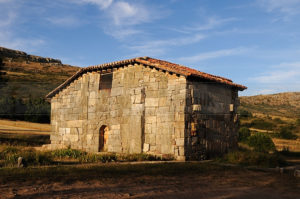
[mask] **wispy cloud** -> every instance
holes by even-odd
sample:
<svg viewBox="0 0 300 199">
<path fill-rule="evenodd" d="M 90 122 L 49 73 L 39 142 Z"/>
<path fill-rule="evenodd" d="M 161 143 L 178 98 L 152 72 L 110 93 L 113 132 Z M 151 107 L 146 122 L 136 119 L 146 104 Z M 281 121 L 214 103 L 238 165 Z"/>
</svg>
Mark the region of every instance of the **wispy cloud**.
<svg viewBox="0 0 300 199">
<path fill-rule="evenodd" d="M 299 84 L 299 88 L 300 86 L 300 78 L 299 80 L 300 74 L 300 62 L 293 62 L 289 63 L 282 63 L 278 65 L 271 67 L 271 70 L 270 68 L 269 72 L 264 73 L 256 77 L 250 78 L 251 79 L 255 81 L 257 81 L 261 83 L 272 84 L 276 84 L 280 83 L 289 82 L 289 83 L 294 82 L 295 84 Z"/>
<path fill-rule="evenodd" d="M 19 11 L 21 7 L 21 4 L 17 4 L 16 1 L 12 0 L 8 1 L 4 0 L 0 0 L 0 46 L 16 49 L 31 51 L 35 48 L 45 44 L 45 40 L 41 39 L 42 38 L 27 37 L 23 35 L 18 35 L 17 32 L 14 27 L 18 24 L 20 18 Z"/>
<path fill-rule="evenodd" d="M 75 2 L 85 4 L 90 4 L 98 6 L 101 9 L 105 9 L 109 7 L 113 2 L 113 0 L 72 0 Z"/>
<path fill-rule="evenodd" d="M 123 39 L 126 37 L 134 35 L 143 32 L 135 26 L 151 22 L 161 16 L 162 11 L 157 11 L 157 9 L 153 9 L 153 6 L 146 5 L 145 2 L 137 1 L 113 0 L 75 0 L 72 2 L 83 4 L 96 5 L 99 9 L 99 15 L 104 19 L 100 23 L 102 28 L 105 33 L 114 37 L 118 39 Z"/>
<path fill-rule="evenodd" d="M 82 21 L 79 19 L 72 16 L 65 16 L 63 17 L 52 17 L 46 18 L 47 21 L 55 25 L 67 27 L 76 27 L 80 25 Z"/>
<path fill-rule="evenodd" d="M 286 20 L 287 17 L 298 15 L 300 14 L 300 1 L 298 0 L 257 0 L 258 4 L 259 5 L 264 8 L 267 12 L 278 12 L 284 14 Z"/>
<path fill-rule="evenodd" d="M 191 56 L 183 57 L 178 58 L 178 60 L 190 63 L 193 63 L 209 59 L 215 59 L 220 57 L 231 56 L 235 55 L 242 54 L 249 51 L 250 50 L 249 48 L 239 47 L 237 48 L 225 49 L 214 51 L 202 53 L 200 53 L 196 55 Z"/>
<path fill-rule="evenodd" d="M 261 74 L 255 77 L 253 77 L 249 78 L 249 82 L 251 83 L 259 84 L 258 88 L 259 87 L 264 88 L 262 89 L 258 89 L 257 91 L 253 91 L 253 94 L 264 94 L 280 92 L 293 91 L 299 91 L 300 89 L 300 62 L 289 62 L 287 63 L 282 63 L 278 65 L 272 66 L 268 71 Z"/>
<path fill-rule="evenodd" d="M 221 26 L 234 21 L 238 21 L 240 19 L 234 18 L 223 18 L 213 17 L 209 17 L 204 23 L 200 24 L 192 25 L 188 27 L 185 27 L 184 30 L 191 31 L 199 31 L 210 30 Z"/>
<path fill-rule="evenodd" d="M 183 37 L 170 39 L 162 40 L 157 40 L 145 42 L 138 45 L 133 45 L 128 48 L 136 52 L 136 55 L 140 55 L 155 56 L 163 54 L 171 47 L 174 46 L 180 46 L 197 43 L 198 42 L 205 38 L 205 36 L 201 34 L 198 34 L 187 37 Z"/>
</svg>

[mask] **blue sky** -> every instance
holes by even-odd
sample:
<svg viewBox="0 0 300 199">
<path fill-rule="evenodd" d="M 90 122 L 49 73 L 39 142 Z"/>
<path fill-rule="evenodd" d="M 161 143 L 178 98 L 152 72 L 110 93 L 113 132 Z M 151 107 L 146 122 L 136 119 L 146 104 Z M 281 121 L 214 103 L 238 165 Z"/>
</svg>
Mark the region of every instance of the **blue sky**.
<svg viewBox="0 0 300 199">
<path fill-rule="evenodd" d="M 165 60 L 188 66 L 209 73 L 229 78 L 238 83 L 248 86 L 247 90 L 239 95 L 248 95 L 265 94 L 292 91 L 300 91 L 300 0 L 228 0 L 224 1 L 216 0 L 59 0 L 0 0 L 0 46 L 22 50 L 32 54 L 60 59 L 66 64 L 81 66 L 95 65 L 140 56 L 148 56 Z"/>
</svg>

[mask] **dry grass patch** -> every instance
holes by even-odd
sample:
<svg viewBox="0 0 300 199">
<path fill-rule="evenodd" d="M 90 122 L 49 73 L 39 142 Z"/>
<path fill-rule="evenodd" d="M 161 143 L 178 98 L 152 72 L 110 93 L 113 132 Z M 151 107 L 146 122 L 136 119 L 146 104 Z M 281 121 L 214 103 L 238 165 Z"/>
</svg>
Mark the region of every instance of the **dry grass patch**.
<svg viewBox="0 0 300 199">
<path fill-rule="evenodd" d="M 300 152 L 300 141 L 299 139 L 295 140 L 291 140 L 283 139 L 274 138 L 272 139 L 275 145 L 277 150 L 280 151 L 287 149 L 290 151 L 295 152 Z"/>
<path fill-rule="evenodd" d="M 0 120 L 0 131 L 5 129 L 18 130 L 26 130 L 30 129 L 37 130 L 44 132 L 50 132 L 51 130 L 51 125 L 49 124 L 34 123 L 32 122 L 18 121 L 4 120 Z"/>
</svg>

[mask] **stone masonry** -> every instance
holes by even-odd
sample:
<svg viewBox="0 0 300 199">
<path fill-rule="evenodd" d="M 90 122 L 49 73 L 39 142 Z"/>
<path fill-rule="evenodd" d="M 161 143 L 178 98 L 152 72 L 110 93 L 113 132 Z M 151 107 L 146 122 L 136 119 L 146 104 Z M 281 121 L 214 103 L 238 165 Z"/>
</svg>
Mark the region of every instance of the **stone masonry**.
<svg viewBox="0 0 300 199">
<path fill-rule="evenodd" d="M 115 62 L 97 67 L 89 67 L 80 71 L 55 90 L 48 94 L 47 98 L 51 99 L 51 123 L 52 129 L 50 149 L 69 147 L 94 152 L 104 151 L 122 153 L 146 153 L 159 155 L 172 154 L 177 160 L 202 159 L 224 152 L 237 145 L 237 120 L 236 109 L 238 105 L 238 86 L 221 83 L 179 74 L 162 66 L 142 63 L 147 57 L 138 62 L 134 59 L 121 62 Z M 220 79 L 226 82 L 227 79 Z"/>
</svg>

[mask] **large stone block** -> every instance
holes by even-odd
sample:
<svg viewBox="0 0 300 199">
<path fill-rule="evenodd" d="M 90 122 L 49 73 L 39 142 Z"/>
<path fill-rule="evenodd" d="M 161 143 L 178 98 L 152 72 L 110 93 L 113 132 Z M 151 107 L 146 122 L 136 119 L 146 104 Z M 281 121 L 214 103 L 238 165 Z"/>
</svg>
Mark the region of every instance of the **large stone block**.
<svg viewBox="0 0 300 199">
<path fill-rule="evenodd" d="M 176 138 L 175 141 L 177 146 L 184 146 L 184 138 Z"/>
<path fill-rule="evenodd" d="M 145 106 L 148 107 L 157 107 L 159 102 L 159 98 L 146 98 L 145 101 Z"/>
<path fill-rule="evenodd" d="M 145 118 L 145 122 L 146 124 L 149 123 L 156 123 L 157 119 L 157 117 L 155 116 L 148 116 Z"/>
</svg>

